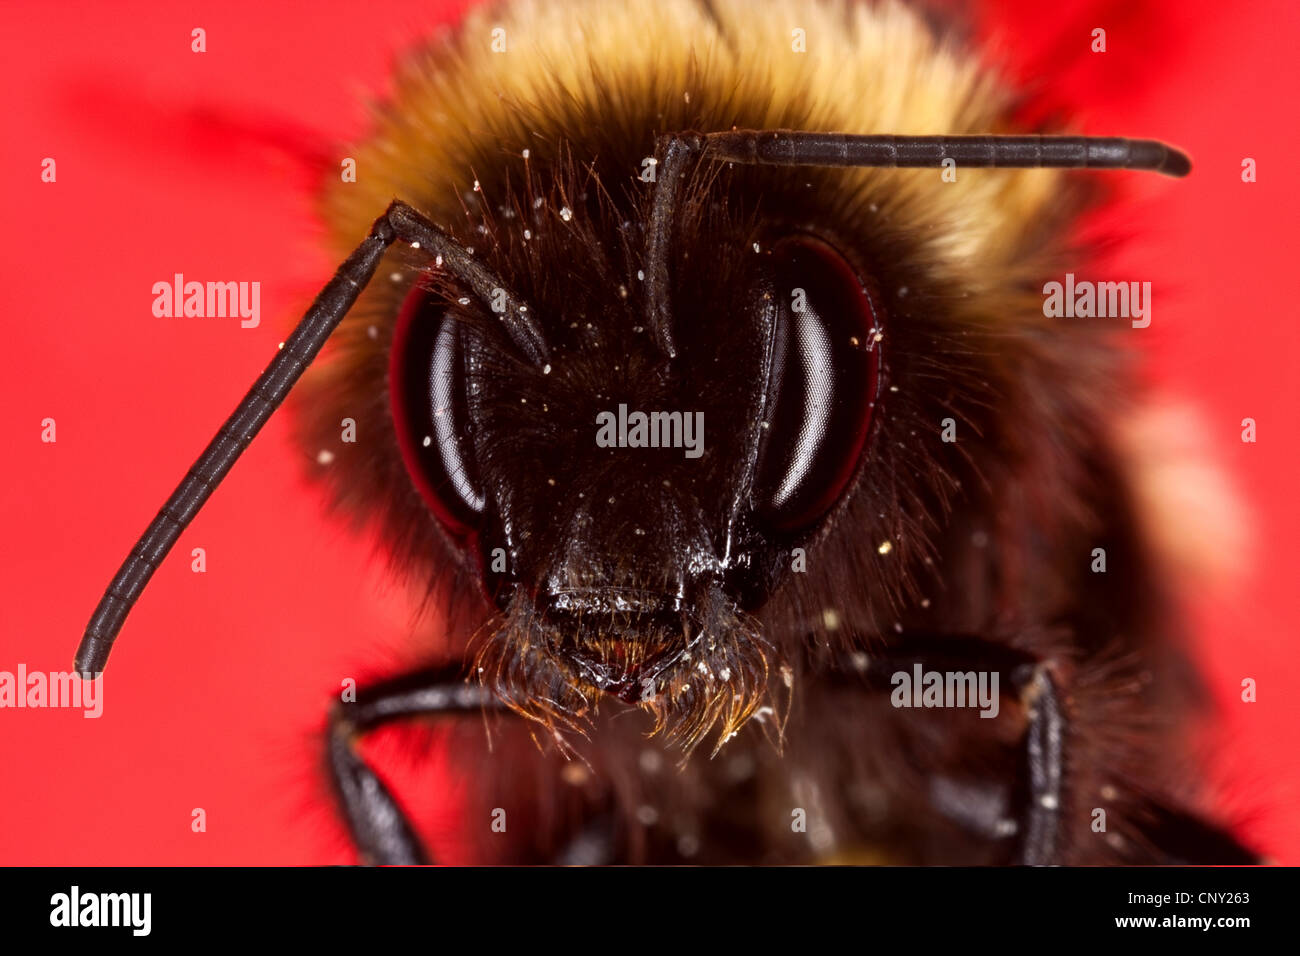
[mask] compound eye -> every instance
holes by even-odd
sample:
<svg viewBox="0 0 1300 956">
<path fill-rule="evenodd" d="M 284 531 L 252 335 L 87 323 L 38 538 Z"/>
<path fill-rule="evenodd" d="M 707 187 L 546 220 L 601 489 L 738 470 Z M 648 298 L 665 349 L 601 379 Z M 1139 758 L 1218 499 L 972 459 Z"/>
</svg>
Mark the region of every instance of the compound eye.
<svg viewBox="0 0 1300 956">
<path fill-rule="evenodd" d="M 753 498 L 756 515 L 770 530 L 793 535 L 810 529 L 840 500 L 854 477 L 864 452 L 880 388 L 882 313 L 874 294 L 843 256 L 828 243 L 810 236 L 797 236 L 780 241 L 773 249 L 768 280 L 773 298 L 772 361 Z"/>
<path fill-rule="evenodd" d="M 404 464 L 426 504 L 447 530 L 460 538 L 474 532 L 483 513 L 485 500 L 475 458 L 468 374 L 476 340 L 440 301 L 418 287 L 409 294 L 398 317 L 390 366 L 391 401 L 398 440 Z"/>
</svg>

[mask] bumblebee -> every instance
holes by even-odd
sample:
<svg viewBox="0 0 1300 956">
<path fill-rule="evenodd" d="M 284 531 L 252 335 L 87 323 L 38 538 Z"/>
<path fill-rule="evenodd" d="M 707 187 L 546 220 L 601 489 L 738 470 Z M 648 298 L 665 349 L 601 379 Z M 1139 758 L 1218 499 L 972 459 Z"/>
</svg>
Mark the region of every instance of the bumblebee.
<svg viewBox="0 0 1300 956">
<path fill-rule="evenodd" d="M 340 512 L 377 527 L 428 613 L 419 625 L 432 664 L 335 704 L 326 736 L 327 772 L 362 860 L 397 864 L 438 859 L 358 745 L 365 733 L 396 720 L 429 720 L 452 734 L 472 859 L 569 862 L 1224 863 L 1254 859 L 1228 832 L 1198 817 L 1181 740 L 1199 693 L 1173 611 L 1161 529 L 1139 501 L 1140 470 L 1119 425 L 1139 400 L 1117 325 L 1047 316 L 1042 287 L 1082 263 L 1072 226 L 1094 199 L 1085 168 L 1189 174 L 1188 158 L 1156 140 L 1081 137 L 1015 127 L 1013 91 L 905 6 L 795 0 L 586 0 L 559 6 L 517 2 L 479 9 L 404 65 L 370 138 L 355 150 L 357 178 L 325 189 L 321 212 L 346 261 L 138 543 L 94 614 L 76 659 L 79 671 L 96 673 L 151 572 L 291 387 L 303 447 Z M 629 439 L 627 409 L 644 410 L 655 441 Z M 699 444 L 683 453 L 684 423 L 698 423 Z M 599 438 L 617 420 L 619 441 Z"/>
</svg>

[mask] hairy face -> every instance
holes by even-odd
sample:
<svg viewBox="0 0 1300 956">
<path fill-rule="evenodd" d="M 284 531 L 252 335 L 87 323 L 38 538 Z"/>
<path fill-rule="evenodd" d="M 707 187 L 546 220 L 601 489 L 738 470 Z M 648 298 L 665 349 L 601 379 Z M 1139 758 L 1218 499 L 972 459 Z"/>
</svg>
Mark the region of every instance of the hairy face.
<svg viewBox="0 0 1300 956">
<path fill-rule="evenodd" d="M 893 105 L 869 99 L 790 98 L 774 113 L 765 87 L 737 94 L 760 75 L 751 64 L 680 63 L 692 95 L 688 99 L 671 70 L 626 75 L 614 92 L 577 84 L 554 110 L 534 110 L 532 96 L 493 98 L 483 115 L 444 112 L 457 98 L 440 86 L 464 66 L 455 51 L 416 66 L 402 92 L 412 109 L 389 112 L 365 155 L 376 176 L 331 194 L 341 239 L 396 194 L 446 230 L 514 301 L 525 302 L 547 350 L 544 363 L 517 347 L 491 299 L 461 285 L 423 251 L 396 247 L 332 340 L 333 358 L 307 372 L 300 395 L 306 448 L 331 450 L 331 465 L 317 471 L 348 511 L 380 523 L 399 567 L 421 585 L 455 575 L 451 593 L 484 597 L 452 629 L 453 648 L 472 634 L 475 675 L 514 708 L 552 728 L 581 728 L 604 697 L 650 710 L 658 728 L 691 746 L 713 728 L 724 739 L 769 701 L 806 654 L 844 657 L 904 629 L 937 627 L 952 514 L 1028 461 L 1045 463 L 1015 490 L 1014 513 L 1034 496 L 1064 500 L 1055 449 L 1062 422 L 1088 422 L 1101 349 L 1089 340 L 1061 348 L 1041 331 L 1040 279 L 1071 206 L 1057 174 L 1008 172 L 945 183 L 931 171 L 786 169 L 702 161 L 686 169 L 668 243 L 665 295 L 675 349 L 669 356 L 654 331 L 647 253 L 655 182 L 644 175 L 658 135 L 672 130 L 893 128 Z M 1001 106 L 974 72 L 943 61 L 906 88 L 938 83 L 943 114 L 911 122 L 960 133 L 989 129 Z M 985 586 L 958 589 L 962 625 L 994 614 L 1003 597 Z M 984 548 L 948 561 L 972 576 L 1002 559 L 992 521 Z M 353 416 L 364 440 L 340 445 L 337 422 Z M 1032 399 L 1045 386 L 1057 397 L 1050 406 Z M 950 115 L 954 87 L 967 107 Z"/>
<path fill-rule="evenodd" d="M 497 314 L 434 272 L 410 290 L 397 318 L 390 376 L 394 420 L 404 463 L 453 548 L 469 559 L 497 612 L 478 632 L 477 675 L 509 705 L 551 727 L 578 728 L 603 694 L 651 710 L 659 728 L 691 747 L 716 724 L 723 741 L 764 704 L 784 664 L 755 615 L 788 572 L 792 548 L 817 532 L 847 493 L 864 456 L 881 386 L 883 317 L 869 285 L 834 245 L 807 232 L 760 230 L 729 217 L 705 223 L 701 189 L 693 196 L 691 226 L 724 253 L 707 258 L 676 257 L 670 304 L 676 349 L 668 356 L 647 330 L 645 296 L 628 288 L 643 281 L 617 208 L 601 203 L 559 211 L 564 234 L 551 237 L 547 251 L 569 264 L 558 281 L 523 283 L 548 351 L 545 362 L 529 361 L 514 348 Z M 523 212 L 534 204 L 530 193 L 511 196 L 511 211 Z M 519 230 L 497 229 L 497 249 L 515 242 Z"/>
<path fill-rule="evenodd" d="M 995 411 L 1026 389 L 1051 371 L 1014 323 L 1027 301 L 1018 275 L 975 296 L 942 270 L 902 212 L 883 216 L 884 193 L 839 201 L 842 171 L 742 169 L 702 160 L 685 171 L 667 255 L 666 310 L 672 321 L 673 352 L 655 335 L 646 272 L 653 190 L 612 186 L 631 177 L 640 151 L 630 145 L 599 160 L 578 161 L 572 140 L 479 170 L 476 190 L 467 191 L 457 239 L 510 301 L 525 303 L 546 356 L 521 348 L 490 296 L 466 287 L 420 250 L 394 250 L 401 281 L 375 291 L 351 328 L 381 331 L 344 342 L 359 364 L 343 364 L 317 422 L 326 427 L 359 407 L 367 412 L 361 428 L 401 455 L 341 458 L 334 479 L 343 492 L 386 502 L 388 531 L 405 558 L 460 570 L 460 592 L 477 591 L 487 604 L 471 621 L 474 675 L 512 708 L 555 731 L 584 729 L 602 699 L 611 697 L 649 711 L 660 730 L 690 749 L 713 729 L 722 743 L 765 705 L 779 713 L 805 653 L 840 656 L 925 621 L 951 501 L 1018 459 L 1049 423 L 1026 414 L 1009 433 Z M 972 463 L 969 448 L 941 437 L 957 425 L 981 436 L 996 460 Z"/>
</svg>

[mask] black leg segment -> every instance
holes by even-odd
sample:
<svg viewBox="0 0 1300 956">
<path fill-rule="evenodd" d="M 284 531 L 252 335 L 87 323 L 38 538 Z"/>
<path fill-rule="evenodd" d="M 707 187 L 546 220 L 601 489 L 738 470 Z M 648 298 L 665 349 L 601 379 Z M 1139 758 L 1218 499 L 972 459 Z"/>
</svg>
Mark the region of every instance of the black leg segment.
<svg viewBox="0 0 1300 956">
<path fill-rule="evenodd" d="M 926 671 L 991 671 L 1004 676 L 998 683 L 1016 694 L 1024 706 L 1028 720 L 1025 736 L 1024 765 L 1027 785 L 1024 803 L 1015 813 L 1017 847 L 1014 862 L 1025 865 L 1042 865 L 1054 862 L 1060 849 L 1062 788 L 1066 723 L 1060 694 L 1049 665 L 1013 647 L 976 636 L 940 636 L 908 634 L 905 643 L 869 657 L 864 676 L 868 690 L 885 694 L 893 690 L 892 675 L 920 663 Z"/>
<path fill-rule="evenodd" d="M 331 711 L 326 746 L 327 766 L 348 830 L 364 863 L 379 865 L 424 864 L 432 861 L 390 790 L 357 752 L 357 744 L 364 733 L 395 720 L 426 715 L 461 715 L 498 705 L 497 699 L 478 686 L 465 683 L 459 667 L 443 667 L 416 672 L 358 691 L 356 702 L 340 702 Z"/>
</svg>

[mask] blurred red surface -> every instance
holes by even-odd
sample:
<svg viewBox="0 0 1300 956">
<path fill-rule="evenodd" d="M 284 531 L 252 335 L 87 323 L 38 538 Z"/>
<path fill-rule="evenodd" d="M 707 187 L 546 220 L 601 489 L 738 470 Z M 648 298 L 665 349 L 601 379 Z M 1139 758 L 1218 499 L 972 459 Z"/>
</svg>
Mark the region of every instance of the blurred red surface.
<svg viewBox="0 0 1300 956">
<path fill-rule="evenodd" d="M 7 357 L 0 383 L 0 520 L 5 542 L 0 591 L 0 670 L 66 670 L 87 618 L 126 550 L 254 378 L 335 264 L 323 251 L 311 201 L 311 163 L 365 129 L 364 98 L 384 92 L 390 61 L 462 5 L 375 0 L 295 7 L 245 2 L 214 4 L 9 2 L 0 7 L 5 144 L 0 153 L 3 282 L 0 291 Z M 1136 237 L 1115 253 L 1118 267 L 1170 291 L 1144 345 L 1152 380 L 1200 405 L 1207 446 L 1229 472 L 1256 523 L 1254 553 L 1240 556 L 1242 582 L 1196 602 L 1194 641 L 1212 682 L 1221 747 L 1213 772 L 1223 808 L 1273 858 L 1300 864 L 1297 818 L 1300 668 L 1292 645 L 1297 614 L 1297 334 L 1289 286 L 1300 197 L 1286 163 L 1300 153 L 1295 124 L 1297 7 L 1282 0 L 1237 7 L 1207 2 L 1037 4 L 1015 0 L 976 13 L 991 58 L 1029 85 L 1041 114 L 1063 111 L 1091 133 L 1160 137 L 1188 149 L 1197 169 L 1184 183 L 1134 176 L 1105 226 Z M 384 674 L 420 653 L 405 640 L 409 610 L 384 584 L 370 546 L 327 520 L 280 417 L 274 418 L 159 571 L 128 625 L 109 672 L 102 719 L 67 710 L 0 710 L 0 864 L 319 863 L 351 860 L 322 789 L 316 734 L 341 677 Z M 237 320 L 164 320 L 151 315 L 152 284 L 179 271 L 195 277 L 262 281 L 262 325 L 240 330 Z M 407 759 L 394 739 L 379 739 L 375 752 L 404 794 L 436 794 L 441 759 Z M 413 797 L 426 827 L 446 829 L 436 800 Z M 1092 27 L 1108 28 L 1108 53 L 1087 52 Z M 1259 681 L 1259 703 L 1239 702 L 1242 677 Z M 1259 443 L 1240 442 L 1241 418 L 1259 421 Z M 1244 156 L 1258 159 L 1259 183 L 1239 181 Z M 190 572 L 191 548 L 207 549 L 207 574 Z M 40 182 L 42 158 L 57 159 L 57 184 Z M 207 30 L 207 53 L 190 52 L 190 29 Z M 43 418 L 57 419 L 57 444 L 39 440 Z M 207 832 L 191 832 L 192 809 L 206 810 Z"/>
</svg>

